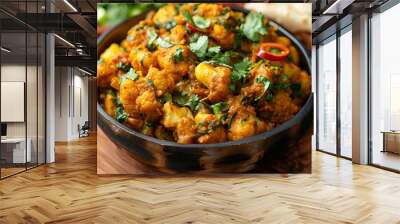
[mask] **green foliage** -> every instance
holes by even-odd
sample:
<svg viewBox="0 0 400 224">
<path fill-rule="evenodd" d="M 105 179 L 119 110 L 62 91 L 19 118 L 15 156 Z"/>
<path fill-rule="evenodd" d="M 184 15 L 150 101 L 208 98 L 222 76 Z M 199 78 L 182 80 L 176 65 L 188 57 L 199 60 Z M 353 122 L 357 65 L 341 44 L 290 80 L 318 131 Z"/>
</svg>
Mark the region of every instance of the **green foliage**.
<svg viewBox="0 0 400 224">
<path fill-rule="evenodd" d="M 183 60 L 184 58 L 183 53 L 183 49 L 181 48 L 177 48 L 173 56 L 173 60 L 176 64 L 177 63 Z"/>
<path fill-rule="evenodd" d="M 246 16 L 244 24 L 240 25 L 240 30 L 243 34 L 245 36 L 250 40 L 254 42 L 256 42 L 260 41 L 261 36 L 267 34 L 267 29 L 265 24 L 264 23 L 264 15 L 258 12 L 251 12 Z"/>
<path fill-rule="evenodd" d="M 185 106 L 189 107 L 192 111 L 196 111 L 199 109 L 200 105 L 200 98 L 196 95 L 192 95 L 190 96 L 185 93 L 181 93 L 179 94 L 174 96 L 173 98 L 173 102 L 180 106 Z"/>
</svg>

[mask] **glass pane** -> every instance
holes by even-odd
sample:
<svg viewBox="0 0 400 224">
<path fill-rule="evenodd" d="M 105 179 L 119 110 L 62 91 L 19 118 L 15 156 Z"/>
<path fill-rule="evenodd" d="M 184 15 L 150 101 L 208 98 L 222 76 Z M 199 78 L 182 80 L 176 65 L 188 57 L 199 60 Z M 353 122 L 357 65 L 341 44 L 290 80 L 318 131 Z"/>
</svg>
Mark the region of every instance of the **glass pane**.
<svg viewBox="0 0 400 224">
<path fill-rule="evenodd" d="M 38 39 L 39 39 L 38 44 L 38 57 L 39 61 L 38 66 L 38 79 L 37 77 L 38 85 L 38 140 L 38 164 L 42 164 L 45 163 L 45 126 L 45 68 L 45 56 L 46 58 L 45 49 L 45 35 L 39 32 Z"/>
<path fill-rule="evenodd" d="M 27 80 L 26 84 L 27 92 L 27 97 L 26 101 L 27 105 L 26 109 L 27 111 L 27 141 L 29 145 L 28 151 L 30 147 L 30 160 L 27 164 L 28 168 L 33 167 L 37 165 L 38 156 L 37 149 L 38 151 L 37 138 L 37 133 L 38 121 L 37 116 L 38 112 L 37 101 L 38 96 L 37 92 L 38 66 L 37 68 L 38 58 L 38 48 L 37 50 L 38 42 L 38 37 L 36 32 L 30 32 L 26 34 L 28 39 L 27 44 L 28 52 L 27 71 Z"/>
<path fill-rule="evenodd" d="M 352 32 L 351 30 L 341 35 L 340 40 L 340 67 L 341 71 L 340 76 L 340 109 L 341 131 L 341 147 L 341 155 L 351 158 L 352 156 Z"/>
<path fill-rule="evenodd" d="M 8 176 L 25 170 L 26 162 L 31 162 L 31 153 L 29 145 L 26 140 L 25 103 L 26 79 L 26 31 L 20 32 L 1 32 L 1 48 L 7 50 L 1 50 L 1 109 L 2 137 L 1 141 L 2 177 Z"/>
<path fill-rule="evenodd" d="M 320 45 L 318 49 L 318 93 L 318 103 L 319 107 L 318 116 L 318 126 L 319 130 L 318 137 L 318 146 L 320 150 L 326 151 L 332 153 L 336 153 L 336 41 L 334 37 L 333 40 L 323 45 Z"/>
<path fill-rule="evenodd" d="M 372 163 L 398 170 L 400 170 L 400 107 L 399 103 L 400 87 L 400 69 L 398 59 L 398 52 L 400 52 L 400 44 L 392 44 L 398 42 L 400 37 L 400 33 L 392 27 L 397 27 L 400 20 L 400 4 L 380 14 L 374 15 L 371 20 L 372 30 L 372 46 L 371 50 L 372 64 L 372 75 L 371 79 L 372 95 L 371 103 L 372 137 Z"/>
<path fill-rule="evenodd" d="M 312 150 L 315 150 L 316 148 L 316 110 L 317 112 L 316 108 L 317 102 L 315 101 L 316 87 L 316 69 L 317 71 L 316 64 L 316 46 L 313 45 L 312 48 L 312 87 L 312 91 L 314 95 L 314 103 L 313 107 L 314 111 L 313 118 L 313 128 L 314 130 L 312 138 Z"/>
</svg>

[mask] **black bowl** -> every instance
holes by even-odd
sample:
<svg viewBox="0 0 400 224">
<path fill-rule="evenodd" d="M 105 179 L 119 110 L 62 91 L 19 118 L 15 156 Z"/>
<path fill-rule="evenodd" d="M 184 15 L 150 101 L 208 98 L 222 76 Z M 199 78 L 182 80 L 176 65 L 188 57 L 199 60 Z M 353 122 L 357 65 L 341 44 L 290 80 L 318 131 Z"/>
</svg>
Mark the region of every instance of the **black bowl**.
<svg viewBox="0 0 400 224">
<path fill-rule="evenodd" d="M 112 141 L 121 147 L 129 151 L 135 159 L 158 171 L 166 173 L 239 173 L 248 171 L 254 168 L 257 162 L 264 156 L 268 156 L 268 150 L 274 147 L 279 147 L 279 150 L 287 150 L 288 146 L 298 141 L 312 125 L 313 113 L 313 97 L 311 94 L 306 102 L 298 113 L 290 119 L 272 130 L 239 140 L 212 144 L 180 144 L 173 142 L 154 138 L 135 131 L 118 122 L 104 111 L 100 104 L 97 104 L 98 119 L 98 125 Z M 125 37 L 127 32 L 130 28 L 141 20 L 145 18 L 145 14 L 129 19 L 116 26 L 101 36 L 98 40 L 97 44 L 98 46 L 97 51 L 98 57 L 112 43 L 120 43 Z M 301 57 L 301 67 L 306 70 L 311 74 L 310 54 L 296 38 L 288 31 L 274 21 L 269 21 L 270 25 L 276 27 L 279 33 L 289 38 L 300 53 Z M 240 8 L 233 9 L 247 13 L 248 11 Z"/>
</svg>

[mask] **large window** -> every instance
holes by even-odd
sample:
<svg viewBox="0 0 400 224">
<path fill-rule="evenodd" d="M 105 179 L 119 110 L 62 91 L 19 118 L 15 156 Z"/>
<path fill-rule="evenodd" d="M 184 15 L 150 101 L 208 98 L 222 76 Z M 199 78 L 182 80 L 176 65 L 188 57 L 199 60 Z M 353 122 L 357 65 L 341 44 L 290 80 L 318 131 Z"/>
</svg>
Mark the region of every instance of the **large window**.
<svg viewBox="0 0 400 224">
<path fill-rule="evenodd" d="M 0 156 L 0 178 L 4 178 L 37 166 L 45 162 L 45 71 L 44 67 L 45 63 L 45 35 L 34 28 L 29 26 L 11 14 L 0 11 L 0 45 L 1 49 L 0 66 L 0 90 L 1 94 L 0 101 L 0 114 L 1 133 Z M 38 13 L 44 2 L 36 1 L 27 3 L 27 1 L 8 1 L 1 5 L 0 7 L 6 6 L 10 9 L 14 9 L 21 16 L 26 15 L 25 12 L 32 13 Z"/>
<path fill-rule="evenodd" d="M 373 164 L 382 166 L 393 169 L 400 170 L 400 146 L 398 142 L 400 142 L 400 125 L 400 72 L 399 59 L 400 45 L 397 44 L 400 37 L 398 30 L 392 27 L 397 27 L 400 20 L 400 5 L 397 5 L 382 13 L 374 15 L 371 19 L 371 80 L 370 114 L 371 126 L 370 135 L 372 143 L 372 147 L 371 160 Z"/>
<path fill-rule="evenodd" d="M 340 38 L 340 154 L 345 157 L 352 158 L 352 34 L 351 25 L 342 31 Z"/>
<path fill-rule="evenodd" d="M 318 149 L 324 151 L 332 153 L 336 153 L 337 144 L 336 137 L 336 95 L 337 97 L 336 88 L 336 37 L 334 36 L 323 44 L 319 45 L 318 52 L 318 98 L 318 118 L 317 122 L 318 128 Z"/>
</svg>

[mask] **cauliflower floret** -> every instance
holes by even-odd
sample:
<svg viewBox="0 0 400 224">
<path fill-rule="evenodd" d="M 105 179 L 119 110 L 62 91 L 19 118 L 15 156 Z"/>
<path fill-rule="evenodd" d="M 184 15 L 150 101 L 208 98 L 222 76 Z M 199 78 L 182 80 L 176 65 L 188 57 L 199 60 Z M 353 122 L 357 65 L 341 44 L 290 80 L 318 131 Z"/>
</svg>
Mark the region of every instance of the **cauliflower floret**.
<svg viewBox="0 0 400 224">
<path fill-rule="evenodd" d="M 175 81 L 173 75 L 172 75 L 165 70 L 161 70 L 161 71 L 154 67 L 150 67 L 148 74 L 146 78 L 152 80 L 156 89 L 156 96 L 160 96 L 167 92 L 171 90 L 175 87 Z"/>
<path fill-rule="evenodd" d="M 188 35 L 187 35 L 185 27 L 182 25 L 178 25 L 171 29 L 171 33 L 170 37 L 171 41 L 172 42 L 176 44 L 186 44 L 186 40 Z"/>
<path fill-rule="evenodd" d="M 139 49 L 135 48 L 130 51 L 129 58 L 131 64 L 135 71 L 140 71 L 145 75 L 147 74 L 149 67 L 158 65 L 157 64 L 157 60 L 156 56 L 145 48 L 141 48 Z"/>
<path fill-rule="evenodd" d="M 187 118 L 182 118 L 179 122 L 177 126 L 175 131 L 175 135 L 177 139 L 177 143 L 185 144 L 189 144 L 193 143 L 194 139 L 196 135 L 196 130 L 195 125 L 193 119 Z"/>
<path fill-rule="evenodd" d="M 120 86 L 120 100 L 123 106 L 126 113 L 131 116 L 137 116 L 138 112 L 136 105 L 136 100 L 137 98 L 140 94 L 140 89 L 137 88 L 137 86 L 133 80 L 127 79 L 122 82 Z"/>
<path fill-rule="evenodd" d="M 188 108 L 175 106 L 172 102 L 168 102 L 164 104 L 163 109 L 164 114 L 163 118 L 160 122 L 167 128 L 173 130 L 178 143 L 186 144 L 193 143 L 193 140 L 196 134 L 196 129 L 191 111 Z"/>
<path fill-rule="evenodd" d="M 219 24 L 214 24 L 212 27 L 212 29 L 209 35 L 220 45 L 224 48 L 227 49 L 232 48 L 233 44 L 235 40 L 235 36 L 234 32 L 229 31 L 223 26 Z"/>
<path fill-rule="evenodd" d="M 233 96 L 229 101 L 229 109 L 228 113 L 232 120 L 230 127 L 228 131 L 228 140 L 238 140 L 247 137 L 269 130 L 273 127 L 271 123 L 264 122 L 258 118 L 254 107 L 247 105 L 243 105 L 241 102 L 241 96 Z"/>
<path fill-rule="evenodd" d="M 208 100 L 212 102 L 217 102 L 222 100 L 226 98 L 230 94 L 229 85 L 231 77 L 231 71 L 229 68 L 222 66 L 215 66 L 211 64 L 205 63 L 201 63 L 195 67 L 195 76 L 197 80 L 207 87 L 210 91 L 208 96 Z"/>
<path fill-rule="evenodd" d="M 177 81 L 182 77 L 188 74 L 190 70 L 194 69 L 193 68 L 193 64 L 189 61 L 191 60 L 187 60 L 191 55 L 190 51 L 188 47 L 184 45 L 176 45 L 176 46 L 169 48 L 160 48 L 157 52 L 157 58 L 160 68 L 165 69 L 174 74 L 176 74 L 175 79 L 175 81 Z M 181 52 L 182 56 L 179 60 L 175 60 L 180 57 L 175 57 L 175 56 L 177 52 Z"/>
<path fill-rule="evenodd" d="M 274 96 L 270 104 L 272 113 L 270 119 L 273 123 L 275 123 L 280 124 L 288 120 L 299 111 L 300 107 L 295 104 L 290 96 L 289 92 L 285 91 L 278 91 Z"/>
<path fill-rule="evenodd" d="M 159 9 L 155 14 L 152 19 L 155 24 L 163 24 L 167 22 L 172 18 L 179 12 L 174 4 L 169 4 Z"/>
<path fill-rule="evenodd" d="M 199 4 L 196 10 L 196 13 L 201 16 L 208 18 L 213 18 L 221 15 L 224 9 L 223 5 L 219 4 L 207 4 L 203 3 L 205 4 Z"/>
<path fill-rule="evenodd" d="M 131 49 L 138 48 L 145 48 L 147 44 L 148 38 L 147 29 L 145 29 L 142 27 L 132 27 L 128 32 L 127 38 L 126 39 L 122 41 L 121 46 L 127 50 L 128 53 L 129 51 L 130 53 Z"/>
<path fill-rule="evenodd" d="M 271 129 L 272 127 L 271 125 L 261 120 L 254 115 L 250 114 L 240 113 L 240 112 L 234 117 L 229 130 L 228 136 L 229 140 L 233 140 L 231 141 L 237 140 L 257 134 Z"/>
<path fill-rule="evenodd" d="M 161 117 L 162 113 L 162 106 L 157 100 L 155 94 L 153 90 L 145 90 L 141 95 L 137 97 L 136 102 L 137 107 L 140 113 L 144 116 L 145 116 L 147 120 L 153 121 L 158 119 Z"/>
<path fill-rule="evenodd" d="M 198 138 L 198 142 L 202 144 L 213 143 L 223 142 L 226 141 L 226 135 L 224 127 L 220 125 L 218 119 L 215 115 L 202 111 L 204 112 L 199 112 L 195 117 L 195 121 L 197 128 L 197 133 L 201 134 L 202 135 Z"/>
</svg>

